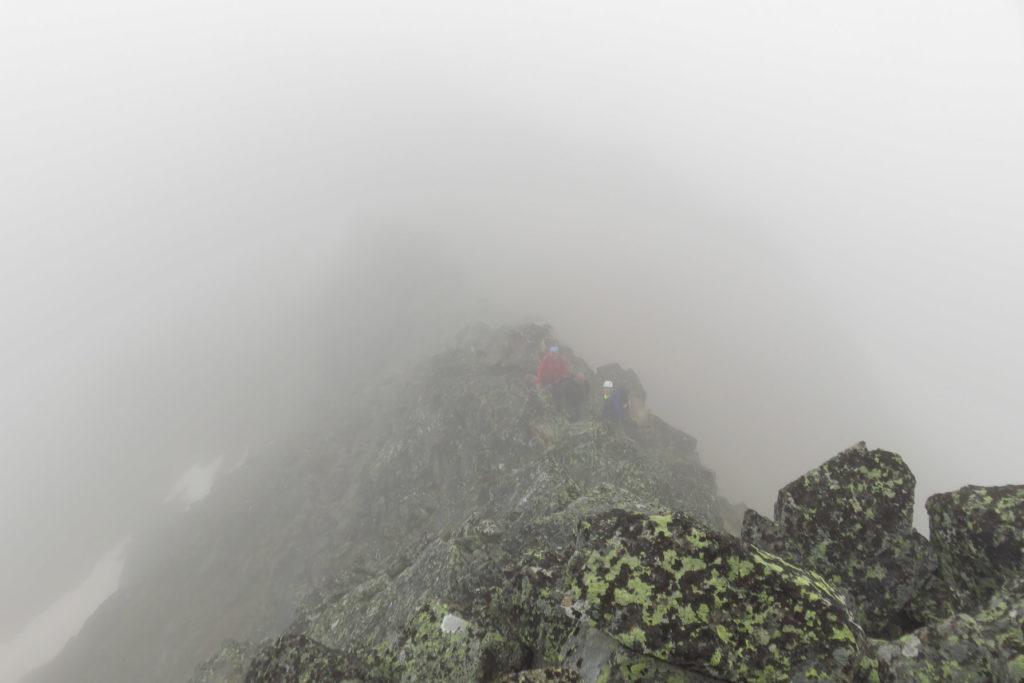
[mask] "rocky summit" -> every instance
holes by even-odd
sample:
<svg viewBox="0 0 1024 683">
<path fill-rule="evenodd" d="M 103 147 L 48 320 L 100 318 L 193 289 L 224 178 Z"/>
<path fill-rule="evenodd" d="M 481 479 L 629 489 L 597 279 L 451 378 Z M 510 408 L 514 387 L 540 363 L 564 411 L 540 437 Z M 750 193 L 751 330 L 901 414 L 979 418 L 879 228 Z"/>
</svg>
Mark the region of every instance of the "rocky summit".
<svg viewBox="0 0 1024 683">
<path fill-rule="evenodd" d="M 1021 578 L 1024 525 L 1024 487 L 970 487 L 929 499 L 930 539 L 912 529 L 915 478 L 899 455 L 857 444 L 781 489 L 772 520 L 748 510 L 741 522 L 735 506 L 717 496 L 713 474 L 699 461 L 695 440 L 649 413 L 639 377 L 615 364 L 594 370 L 563 344 L 570 372 L 582 372 L 592 388 L 579 412 L 534 386 L 537 364 L 552 335 L 546 325 L 467 329 L 446 349 L 407 372 L 381 373 L 373 383 L 356 387 L 302 438 L 282 444 L 276 458 L 254 459 L 200 507 L 202 524 L 160 536 L 164 561 L 134 567 L 128 582 L 39 680 L 179 680 L 186 664 L 195 683 L 322 681 L 678 682 L 743 681 L 1024 681 L 1024 589 Z M 619 424 L 602 423 L 600 383 L 608 377 L 629 394 L 626 416 Z M 156 612 L 165 618 L 156 628 L 144 620 Z"/>
</svg>

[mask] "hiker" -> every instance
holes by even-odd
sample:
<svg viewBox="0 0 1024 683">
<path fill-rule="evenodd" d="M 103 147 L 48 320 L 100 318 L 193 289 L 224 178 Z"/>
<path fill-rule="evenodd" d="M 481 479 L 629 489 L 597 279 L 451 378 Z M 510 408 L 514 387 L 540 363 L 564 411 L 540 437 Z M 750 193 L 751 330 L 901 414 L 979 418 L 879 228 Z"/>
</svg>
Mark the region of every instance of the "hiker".
<svg viewBox="0 0 1024 683">
<path fill-rule="evenodd" d="M 568 373 L 568 368 L 566 359 L 559 351 L 557 344 L 553 343 L 550 347 L 548 352 L 543 356 L 538 367 L 536 383 L 537 388 L 540 389 L 546 386 L 556 384 L 562 380 Z"/>
<path fill-rule="evenodd" d="M 624 405 L 620 391 L 616 390 L 611 380 L 606 380 L 603 384 L 603 405 L 601 417 L 602 421 L 607 424 L 617 424 L 622 418 L 624 414 Z"/>
<path fill-rule="evenodd" d="M 583 372 L 578 372 L 570 379 L 565 380 L 556 386 L 561 387 L 561 395 L 563 407 L 571 422 L 575 422 L 582 418 L 582 411 L 589 394 L 590 385 Z"/>
</svg>

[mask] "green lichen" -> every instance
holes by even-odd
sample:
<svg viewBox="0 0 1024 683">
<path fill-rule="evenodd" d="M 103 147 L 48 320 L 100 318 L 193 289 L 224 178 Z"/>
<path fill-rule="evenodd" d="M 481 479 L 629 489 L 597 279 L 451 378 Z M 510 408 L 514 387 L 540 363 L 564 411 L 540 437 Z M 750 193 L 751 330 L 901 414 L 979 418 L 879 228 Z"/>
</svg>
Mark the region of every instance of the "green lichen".
<svg viewBox="0 0 1024 683">
<path fill-rule="evenodd" d="M 741 680 L 771 662 L 775 677 L 785 671 L 836 671 L 829 654 L 837 646 L 856 648 L 858 643 L 842 598 L 822 577 L 802 570 L 785 560 L 712 533 L 677 515 L 670 519 L 617 512 L 615 524 L 603 519 L 592 526 L 609 529 L 594 549 L 587 554 L 572 586 L 586 602 L 589 621 L 609 633 L 623 645 L 666 662 L 689 666 L 710 675 Z"/>
</svg>

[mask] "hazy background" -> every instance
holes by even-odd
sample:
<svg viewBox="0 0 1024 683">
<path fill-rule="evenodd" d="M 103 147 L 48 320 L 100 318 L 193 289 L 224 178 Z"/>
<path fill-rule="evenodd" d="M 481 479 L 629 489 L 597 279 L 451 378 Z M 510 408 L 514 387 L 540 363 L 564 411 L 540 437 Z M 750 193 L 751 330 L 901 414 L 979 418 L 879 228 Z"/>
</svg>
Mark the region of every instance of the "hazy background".
<svg viewBox="0 0 1024 683">
<path fill-rule="evenodd" d="M 702 460 L 717 472 L 722 493 L 769 513 L 777 488 L 858 439 L 902 454 L 918 476 L 918 499 L 966 484 L 1024 483 L 1016 429 L 1024 404 L 1024 274 L 1024 12 L 1020 3 L 858 2 L 839 7 L 813 2 L 723 3 L 108 2 L 13 4 L 0 9 L 0 539 L 0 640 L 11 637 L 157 508 L 176 479 L 196 461 L 241 457 L 297 422 L 327 392 L 325 367 L 428 328 L 480 317 L 493 322 L 547 321 L 593 366 L 616 360 L 639 371 L 654 411 L 699 439 Z M 371 329 L 352 324 L 337 301 L 358 295 L 378 314 Z"/>
</svg>

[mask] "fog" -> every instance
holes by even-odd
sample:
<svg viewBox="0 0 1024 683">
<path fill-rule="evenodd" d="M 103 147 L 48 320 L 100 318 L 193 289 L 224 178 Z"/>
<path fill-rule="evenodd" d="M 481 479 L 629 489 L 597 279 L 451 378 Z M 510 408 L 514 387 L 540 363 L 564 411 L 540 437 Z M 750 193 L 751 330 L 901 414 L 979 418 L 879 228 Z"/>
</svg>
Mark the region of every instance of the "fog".
<svg viewBox="0 0 1024 683">
<path fill-rule="evenodd" d="M 414 347 L 427 354 L 461 323 L 545 321 L 592 366 L 616 361 L 638 370 L 654 411 L 695 438 L 724 495 L 769 513 L 777 488 L 857 440 L 901 453 L 918 477 L 918 499 L 964 485 L 1022 483 L 1015 429 L 1022 411 L 1024 254 L 1024 20 L 1020 3 L 685 3 L 351 3 L 39 3 L 0 9 L 0 317 L 0 507 L 5 564 L 0 572 L 0 640 L 13 637 L 144 521 L 165 513 L 167 492 L 192 468 L 232 464 L 301 422 L 354 374 Z"/>
</svg>

